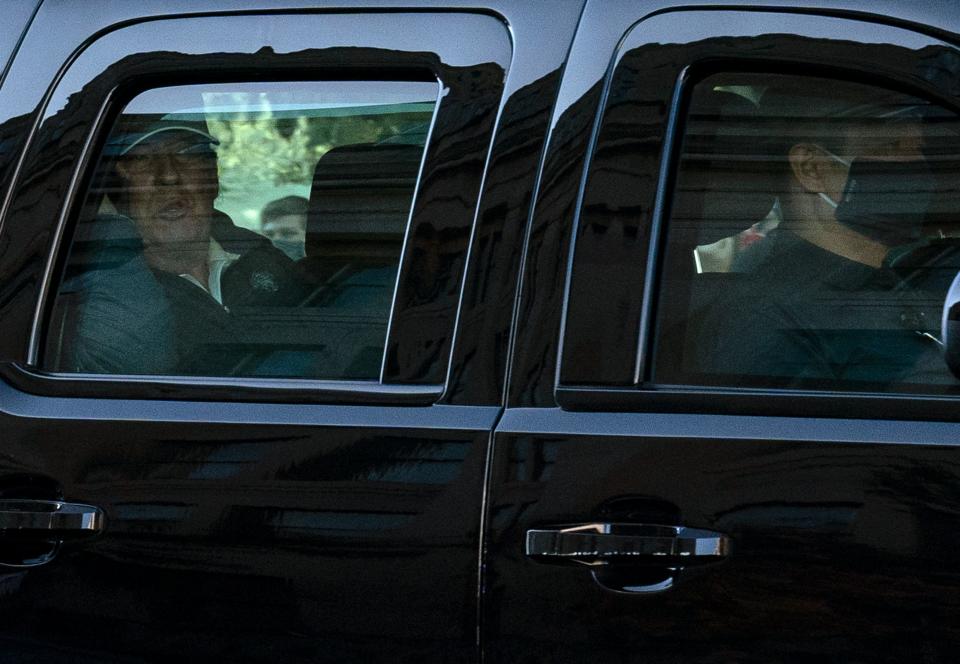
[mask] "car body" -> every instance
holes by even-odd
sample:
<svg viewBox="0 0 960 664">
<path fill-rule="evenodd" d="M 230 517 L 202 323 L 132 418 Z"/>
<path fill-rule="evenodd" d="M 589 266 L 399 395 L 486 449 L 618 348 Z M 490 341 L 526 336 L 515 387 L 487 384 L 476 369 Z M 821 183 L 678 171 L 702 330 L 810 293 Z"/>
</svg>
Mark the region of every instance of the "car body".
<svg viewBox="0 0 960 664">
<path fill-rule="evenodd" d="M 949 3 L 841 0 L 685 4 L 668 0 L 554 0 L 545 4 L 489 0 L 148 0 L 133 2 L 14 1 L 0 35 L 0 61 L 9 60 L 0 87 L 0 431 L 0 500 L 95 506 L 97 537 L 19 535 L 8 525 L 0 536 L 0 644 L 6 661 L 597 661 L 954 661 L 960 637 L 957 533 L 960 528 L 960 417 L 955 394 L 660 384 L 651 377 L 665 235 L 688 83 L 699 67 L 819 73 L 917 89 L 949 109 L 960 100 L 960 8 Z M 371 380 L 90 374 L 48 370 L 43 347 L 88 175 L 117 105 L 149 87 L 236 81 L 433 80 L 443 89 L 417 181 L 379 377 Z M 616 537 L 714 543 L 701 562 L 675 554 L 634 565 L 602 565 L 603 556 L 553 555 L 580 544 L 596 548 Z M 445 259 L 437 288 L 418 296 L 414 237 L 426 223 L 436 229 Z"/>
</svg>

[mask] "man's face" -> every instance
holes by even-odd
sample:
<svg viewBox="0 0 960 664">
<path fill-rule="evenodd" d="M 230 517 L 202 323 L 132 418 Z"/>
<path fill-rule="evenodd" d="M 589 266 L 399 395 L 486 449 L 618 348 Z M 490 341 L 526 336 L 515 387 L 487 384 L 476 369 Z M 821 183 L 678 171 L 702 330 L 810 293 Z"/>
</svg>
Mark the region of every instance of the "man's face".
<svg viewBox="0 0 960 664">
<path fill-rule="evenodd" d="M 884 123 L 855 124 L 847 128 L 844 144 L 843 157 L 848 161 L 855 159 L 883 162 L 890 162 L 893 167 L 896 162 L 917 162 L 926 160 L 923 152 L 924 140 L 921 126 L 918 121 L 910 120 Z M 839 201 L 846 186 L 849 170 L 847 166 L 835 161 L 831 164 L 834 172 L 829 179 L 829 193 L 833 199 Z"/>
<path fill-rule="evenodd" d="M 198 143 L 198 137 L 192 133 L 172 131 L 135 148 L 118 162 L 117 171 L 125 182 L 128 204 L 126 212 L 135 222 L 147 247 L 165 246 L 170 247 L 185 243 L 205 243 L 209 241 L 211 219 L 214 201 L 218 194 L 217 166 L 215 154 L 206 143 Z"/>
<path fill-rule="evenodd" d="M 305 225 L 306 221 L 304 215 L 290 214 L 275 217 L 264 223 L 263 228 L 263 232 L 266 237 L 274 242 L 301 243 L 304 241 L 305 233 Z"/>
</svg>

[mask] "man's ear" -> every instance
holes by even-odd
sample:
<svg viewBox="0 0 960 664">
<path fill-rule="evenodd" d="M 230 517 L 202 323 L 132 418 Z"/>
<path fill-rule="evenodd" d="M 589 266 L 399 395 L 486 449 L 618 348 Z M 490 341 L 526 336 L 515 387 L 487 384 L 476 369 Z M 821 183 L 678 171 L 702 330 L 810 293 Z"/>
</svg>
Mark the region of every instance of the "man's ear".
<svg viewBox="0 0 960 664">
<path fill-rule="evenodd" d="M 117 175 L 124 180 L 129 180 L 129 168 L 127 163 L 122 159 L 118 159 L 114 164 L 114 169 Z"/>
<path fill-rule="evenodd" d="M 813 193 L 827 193 L 828 189 L 827 182 L 829 177 L 828 160 L 817 146 L 809 143 L 801 143 L 793 146 L 788 153 L 788 157 L 791 169 L 795 179 L 803 186 L 806 191 Z"/>
</svg>

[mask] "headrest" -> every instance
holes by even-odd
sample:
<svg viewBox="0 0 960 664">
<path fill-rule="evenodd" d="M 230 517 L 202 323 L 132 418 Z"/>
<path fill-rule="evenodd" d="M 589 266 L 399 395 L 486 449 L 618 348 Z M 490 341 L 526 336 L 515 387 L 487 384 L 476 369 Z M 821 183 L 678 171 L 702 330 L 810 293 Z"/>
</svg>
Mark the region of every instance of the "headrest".
<svg viewBox="0 0 960 664">
<path fill-rule="evenodd" d="M 697 244 L 707 244 L 743 231 L 762 219 L 772 210 L 777 197 L 776 184 L 780 172 L 772 162 L 756 105 L 741 95 L 729 91 L 714 89 L 697 99 L 692 108 L 684 141 L 678 195 L 675 201 L 673 215 L 675 226 L 694 226 Z"/>
<path fill-rule="evenodd" d="M 379 243 L 395 244 L 399 251 L 413 199 L 423 149 L 420 145 L 364 144 L 333 148 L 317 162 L 309 202 L 306 235 L 306 256 L 311 257 L 341 256 L 347 253 L 364 253 L 364 244 Z"/>
</svg>

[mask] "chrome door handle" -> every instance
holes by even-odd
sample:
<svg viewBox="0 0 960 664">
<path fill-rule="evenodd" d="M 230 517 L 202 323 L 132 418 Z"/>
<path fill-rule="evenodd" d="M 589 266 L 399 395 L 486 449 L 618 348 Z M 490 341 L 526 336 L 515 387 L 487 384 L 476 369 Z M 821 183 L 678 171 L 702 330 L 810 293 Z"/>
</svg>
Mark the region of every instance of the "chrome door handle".
<svg viewBox="0 0 960 664">
<path fill-rule="evenodd" d="M 589 523 L 528 530 L 526 534 L 525 552 L 528 557 L 539 562 L 569 563 L 597 566 L 621 564 L 638 566 L 683 567 L 719 562 L 731 554 L 731 540 L 725 535 L 711 531 L 674 526 L 613 523 Z"/>
<path fill-rule="evenodd" d="M 103 511 L 96 506 L 58 501 L 38 500 L 14 500 L 0 500 L 0 538 L 28 538 L 32 540 L 55 540 L 59 541 L 80 539 L 101 533 L 105 525 L 105 517 Z"/>
</svg>

